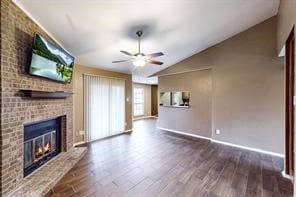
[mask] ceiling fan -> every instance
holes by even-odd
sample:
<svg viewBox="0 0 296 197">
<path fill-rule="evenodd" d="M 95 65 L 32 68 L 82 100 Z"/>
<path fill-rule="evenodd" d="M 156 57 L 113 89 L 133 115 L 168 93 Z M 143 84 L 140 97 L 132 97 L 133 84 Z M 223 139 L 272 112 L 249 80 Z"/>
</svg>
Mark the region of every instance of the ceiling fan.
<svg viewBox="0 0 296 197">
<path fill-rule="evenodd" d="M 133 65 L 137 67 L 141 67 L 146 65 L 146 63 L 154 64 L 158 65 L 162 65 L 164 63 L 162 62 L 151 59 L 161 56 L 165 55 L 161 52 L 159 52 L 148 54 L 141 53 L 140 46 L 141 37 L 143 33 L 142 31 L 137 31 L 136 33 L 138 37 L 138 52 L 134 54 L 130 53 L 126 51 L 122 50 L 120 52 L 131 57 L 130 59 L 124 60 L 114 61 L 111 63 L 118 63 L 132 61 Z"/>
</svg>

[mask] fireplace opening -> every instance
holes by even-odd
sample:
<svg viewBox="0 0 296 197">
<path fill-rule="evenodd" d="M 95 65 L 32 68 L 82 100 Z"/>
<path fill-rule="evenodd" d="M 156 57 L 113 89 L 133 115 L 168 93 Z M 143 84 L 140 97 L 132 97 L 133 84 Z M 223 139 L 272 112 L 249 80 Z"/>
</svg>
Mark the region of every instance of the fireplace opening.
<svg viewBox="0 0 296 197">
<path fill-rule="evenodd" d="M 24 176 L 28 175 L 41 166 L 61 152 L 61 118 L 59 118 L 42 121 L 35 123 L 25 125 L 24 130 Z"/>
</svg>

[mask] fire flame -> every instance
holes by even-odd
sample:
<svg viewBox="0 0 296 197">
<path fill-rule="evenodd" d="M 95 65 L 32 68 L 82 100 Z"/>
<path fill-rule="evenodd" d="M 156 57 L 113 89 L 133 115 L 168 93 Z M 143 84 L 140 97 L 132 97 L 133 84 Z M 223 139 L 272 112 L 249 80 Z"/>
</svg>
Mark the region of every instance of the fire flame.
<svg viewBox="0 0 296 197">
<path fill-rule="evenodd" d="M 44 152 L 46 152 L 50 151 L 51 147 L 50 148 L 50 143 L 47 143 L 44 147 Z"/>
<path fill-rule="evenodd" d="M 44 153 L 50 152 L 51 151 L 51 147 L 50 143 L 48 143 L 42 148 L 41 146 L 37 148 L 36 155 L 38 157 L 42 155 Z"/>
<path fill-rule="evenodd" d="M 37 158 L 40 157 L 43 153 L 42 147 L 40 147 L 42 146 L 38 147 L 35 154 Z"/>
<path fill-rule="evenodd" d="M 38 153 L 37 151 L 38 154 L 42 154 L 42 148 L 40 146 L 38 149 Z"/>
</svg>

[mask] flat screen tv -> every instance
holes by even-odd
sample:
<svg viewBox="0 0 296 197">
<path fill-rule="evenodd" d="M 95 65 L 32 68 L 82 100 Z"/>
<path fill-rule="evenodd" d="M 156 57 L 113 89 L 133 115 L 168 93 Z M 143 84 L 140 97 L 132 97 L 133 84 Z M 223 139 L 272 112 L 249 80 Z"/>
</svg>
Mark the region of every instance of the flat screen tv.
<svg viewBox="0 0 296 197">
<path fill-rule="evenodd" d="M 34 37 L 31 63 L 29 67 L 29 72 L 30 74 L 65 83 L 70 83 L 72 79 L 73 68 L 74 64 L 74 57 L 69 54 L 61 48 L 48 41 L 41 36 L 39 34 L 35 33 Z"/>
</svg>

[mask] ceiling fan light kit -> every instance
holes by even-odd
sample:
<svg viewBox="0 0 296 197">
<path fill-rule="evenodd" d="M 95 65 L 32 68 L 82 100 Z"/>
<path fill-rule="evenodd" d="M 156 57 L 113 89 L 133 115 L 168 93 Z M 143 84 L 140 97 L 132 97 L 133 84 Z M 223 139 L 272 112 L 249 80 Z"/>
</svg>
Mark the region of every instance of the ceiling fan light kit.
<svg viewBox="0 0 296 197">
<path fill-rule="evenodd" d="M 142 59 L 137 59 L 133 60 L 133 65 L 137 67 L 142 67 L 146 65 L 146 61 Z"/>
<path fill-rule="evenodd" d="M 126 60 L 113 61 L 112 63 L 118 63 L 132 61 L 133 65 L 136 67 L 142 67 L 146 65 L 147 63 L 152 64 L 161 65 L 164 63 L 162 62 L 151 59 L 154 58 L 165 55 L 161 52 L 154 53 L 146 55 L 143 53 L 141 53 L 141 49 L 140 47 L 141 41 L 141 37 L 143 33 L 142 31 L 137 31 L 136 33 L 138 37 L 138 53 L 134 54 L 130 53 L 126 51 L 122 50 L 120 52 L 126 55 L 131 56 L 131 58 Z"/>
</svg>

